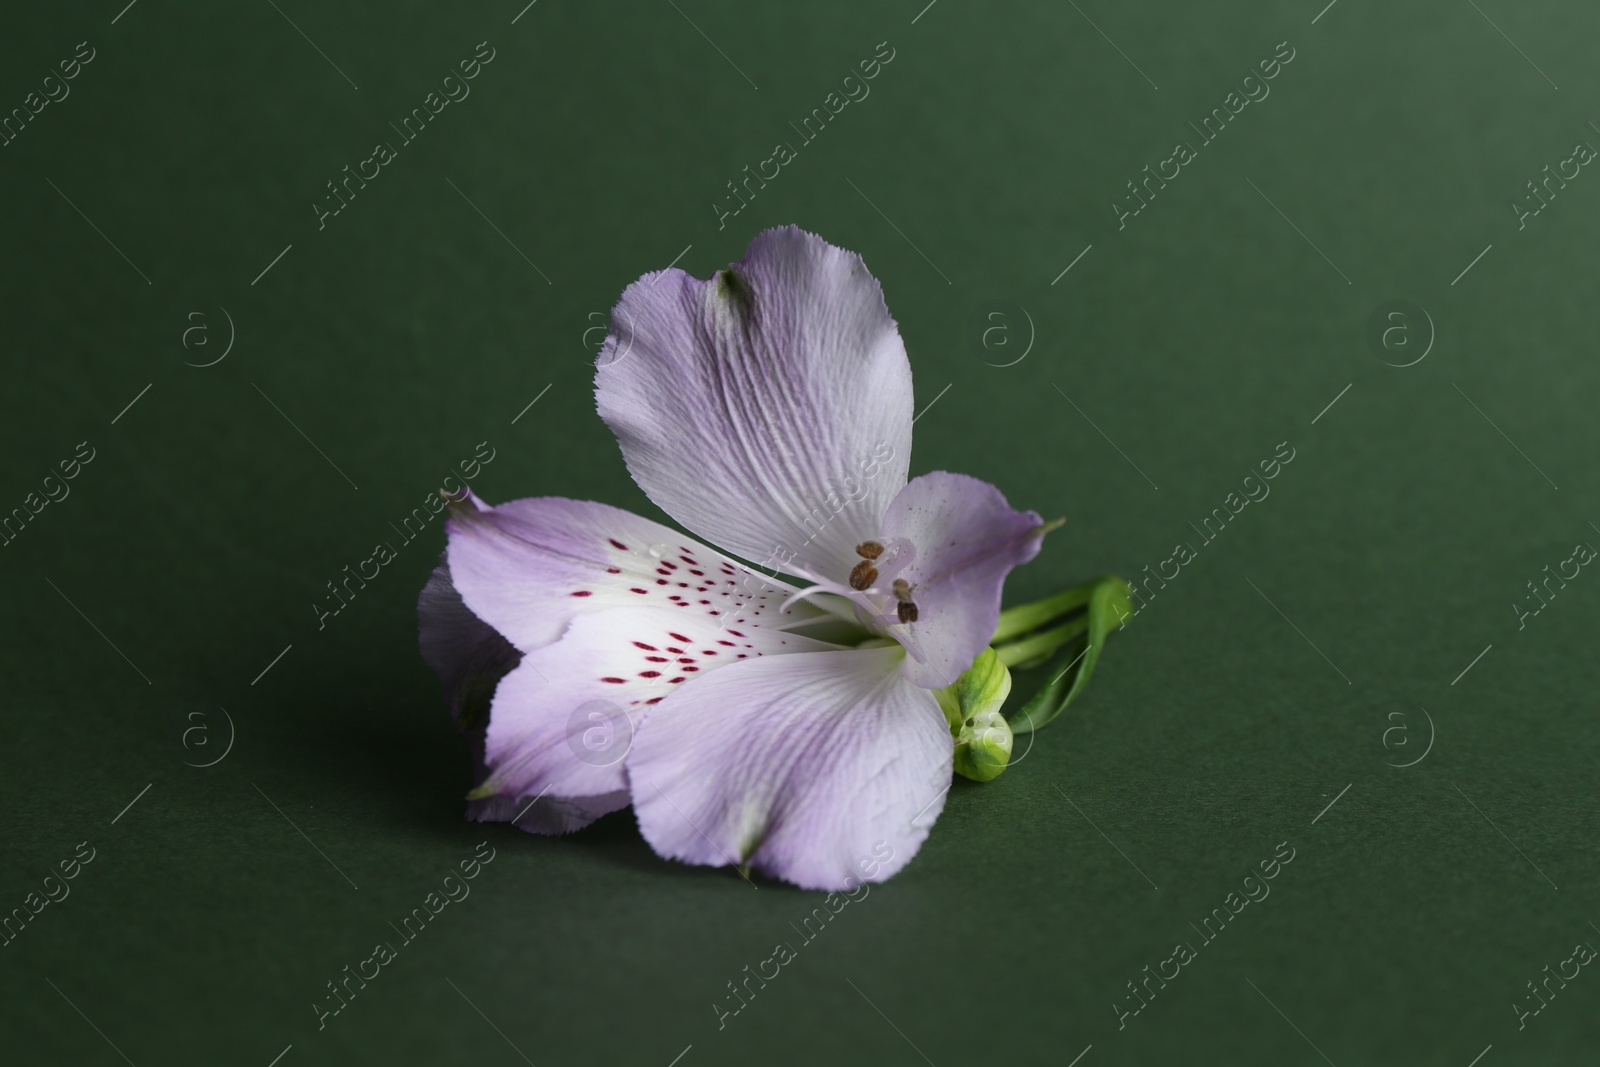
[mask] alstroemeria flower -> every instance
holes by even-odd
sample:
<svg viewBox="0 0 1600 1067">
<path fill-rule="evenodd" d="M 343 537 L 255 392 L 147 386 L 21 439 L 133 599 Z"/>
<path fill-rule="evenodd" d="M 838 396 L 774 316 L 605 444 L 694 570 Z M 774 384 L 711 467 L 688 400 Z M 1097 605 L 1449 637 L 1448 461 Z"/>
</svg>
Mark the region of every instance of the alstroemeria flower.
<svg viewBox="0 0 1600 1067">
<path fill-rule="evenodd" d="M 564 833 L 632 803 L 642 835 L 659 854 L 693 864 L 748 866 L 808 888 L 839 889 L 892 876 L 915 854 L 941 809 L 952 778 L 953 733 L 933 691 L 955 683 L 994 634 L 1006 573 L 1037 554 L 1045 527 L 1036 513 L 1014 511 L 994 486 L 964 475 L 936 471 L 908 481 L 913 412 L 911 366 L 878 284 L 858 256 L 791 226 L 757 235 L 743 260 L 703 282 L 675 269 L 647 275 L 624 291 L 596 369 L 596 400 L 636 482 L 663 511 L 702 540 L 606 504 L 555 498 L 522 499 L 491 507 L 474 497 L 451 512 L 446 556 L 420 601 L 424 651 L 458 712 L 496 680 L 480 755 L 486 775 L 468 814 L 542 833 Z"/>
</svg>

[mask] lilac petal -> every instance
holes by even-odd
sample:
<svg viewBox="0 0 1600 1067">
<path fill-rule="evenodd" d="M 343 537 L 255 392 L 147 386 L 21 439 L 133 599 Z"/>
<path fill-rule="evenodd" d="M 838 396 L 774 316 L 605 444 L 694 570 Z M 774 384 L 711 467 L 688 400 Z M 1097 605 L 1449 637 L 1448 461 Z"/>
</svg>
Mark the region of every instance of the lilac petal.
<svg viewBox="0 0 1600 1067">
<path fill-rule="evenodd" d="M 906 675 L 912 682 L 930 689 L 951 685 L 991 640 L 998 618 L 1004 581 L 1010 570 L 1037 555 L 1045 529 L 1038 513 L 1013 511 L 998 488 L 970 476 L 938 471 L 914 478 L 890 505 L 883 522 L 885 544 L 905 540 L 916 549 L 910 563 L 892 577 L 904 579 L 911 588 L 910 599 L 916 606 L 916 622 L 898 623 L 897 599 L 891 595 L 883 601 L 891 635 L 907 647 Z M 878 585 L 887 590 L 892 579 L 887 570 Z"/>
<path fill-rule="evenodd" d="M 474 781 L 480 780 L 487 774 L 483 759 L 489 707 L 498 682 L 518 664 L 522 654 L 467 608 L 451 582 L 447 564 L 441 562 L 433 571 L 420 596 L 418 605 L 420 645 L 423 657 L 440 679 L 446 706 L 470 746 L 474 764 Z M 474 805 L 483 802 L 472 802 L 468 808 L 468 817 L 474 817 Z"/>
<path fill-rule="evenodd" d="M 584 804 L 595 809 L 590 818 L 628 803 L 610 796 L 627 791 L 624 762 L 645 713 L 681 688 L 691 688 L 721 669 L 745 659 L 830 649 L 835 647 L 770 627 L 732 625 L 719 629 L 716 620 L 663 608 L 631 607 L 577 616 L 559 641 L 524 654 L 521 664 L 501 681 L 494 695 L 483 754 L 489 778 L 474 792 L 484 798 L 526 801 L 544 796 L 529 814 L 536 824 L 548 814 L 562 812 L 560 833 L 584 813 Z M 518 806 L 494 805 L 486 817 L 511 818 Z"/>
<path fill-rule="evenodd" d="M 761 232 L 750 244 L 745 259 L 704 282 L 675 269 L 646 276 L 627 288 L 612 316 L 612 330 L 597 362 L 596 395 L 599 412 L 616 434 L 632 476 L 656 504 L 691 531 L 746 559 L 792 573 L 844 581 L 859 558 L 853 548 L 875 534 L 885 507 L 905 483 L 911 443 L 912 389 L 909 361 L 878 284 L 859 257 L 793 226 Z"/>
<path fill-rule="evenodd" d="M 622 607 L 658 606 L 681 614 L 737 626 L 772 623 L 792 587 L 759 574 L 661 524 L 608 505 L 560 498 L 532 498 L 454 511 L 447 524 L 449 573 L 467 608 L 524 652 L 550 644 L 580 615 Z M 784 616 L 789 624 L 821 615 L 820 610 L 802 603 Z"/>
<path fill-rule="evenodd" d="M 493 629 L 470 611 L 453 585 L 447 563 L 442 562 L 434 569 L 419 598 L 419 641 L 423 657 L 440 679 L 446 705 L 457 725 L 468 731 L 481 728 L 496 684 L 520 661 L 520 653 Z"/>
<path fill-rule="evenodd" d="M 524 797 L 496 796 L 468 802 L 467 817 L 476 822 L 509 822 L 527 832 L 545 835 L 557 835 L 573 832 L 586 826 L 602 815 L 625 808 L 630 802 L 629 793 L 624 789 L 612 793 L 582 797 L 561 797 L 535 794 Z"/>
<path fill-rule="evenodd" d="M 941 810 L 951 780 L 953 745 L 946 719 L 931 694 L 907 681 L 901 673 L 902 649 L 893 647 L 765 658 L 736 664 L 699 681 L 661 703 L 642 725 L 626 763 L 640 829 L 657 853 L 697 865 L 746 864 L 805 888 L 839 890 L 890 878 L 914 856 Z"/>
</svg>

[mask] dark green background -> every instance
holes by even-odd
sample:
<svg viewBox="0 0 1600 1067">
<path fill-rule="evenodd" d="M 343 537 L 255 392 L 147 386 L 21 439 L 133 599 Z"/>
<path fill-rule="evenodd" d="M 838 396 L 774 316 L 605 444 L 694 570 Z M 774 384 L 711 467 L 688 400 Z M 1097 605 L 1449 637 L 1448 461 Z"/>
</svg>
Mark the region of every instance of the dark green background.
<svg viewBox="0 0 1600 1067">
<path fill-rule="evenodd" d="M 0 108 L 12 108 L 85 38 L 98 56 L 0 157 L 4 375 L 0 511 L 16 506 L 84 439 L 98 457 L 0 556 L 5 581 L 0 909 L 10 910 L 84 839 L 98 857 L 0 956 L 6 1062 L 122 1063 L 243 1063 L 411 1063 L 521 1064 L 595 1064 L 744 1063 L 1016 1063 L 1117 1063 L 1447 1064 L 1593 1063 L 1600 1052 L 1600 976 L 1585 972 L 1520 1033 L 1511 1003 L 1595 929 L 1598 579 L 1584 573 L 1520 633 L 1510 604 L 1600 522 L 1593 291 L 1600 180 L 1589 167 L 1520 233 L 1508 201 L 1594 131 L 1596 13 L 1586 5 L 1349 0 L 1284 3 L 1059 4 L 897 3 L 569 2 L 450 4 L 189 4 L 100 2 L 8 9 L 0 22 Z M 1284 440 L 1295 462 L 1114 641 L 1086 697 L 993 785 L 958 783 L 932 836 L 907 871 L 849 908 L 722 1032 L 710 1005 L 818 902 L 819 895 L 656 860 L 624 812 L 566 840 L 463 822 L 470 769 L 415 646 L 414 599 L 443 541 L 435 525 L 320 633 L 310 603 L 485 439 L 497 453 L 474 487 L 488 499 L 563 494 L 652 511 L 591 406 L 592 328 L 632 278 L 673 261 L 700 277 L 736 258 L 758 229 L 792 221 L 866 256 L 904 333 L 922 406 L 953 386 L 918 422 L 913 471 L 966 470 L 1065 525 L 1007 590 L 1016 603 L 1109 569 L 1133 577 L 1157 562 Z M 320 1034 L 310 1004 L 486 837 L 499 852 L 472 888 Z M 1112 1003 L 1283 840 L 1298 851 L 1271 890 L 1120 1033 Z M 1297 56 L 1198 160 L 1120 233 L 1110 204 L 1285 39 Z M 309 205 L 485 39 L 496 60 L 323 232 Z M 720 231 L 712 204 L 885 39 L 896 58 L 752 205 Z M 1438 339 L 1419 365 L 1388 367 L 1366 343 L 1367 317 L 1393 297 L 1425 307 Z M 1010 348 L 981 345 L 995 302 L 1009 302 Z M 195 722 L 212 723 L 209 749 L 181 743 Z M 199 321 L 212 344 L 185 351 L 180 335 Z"/>
</svg>

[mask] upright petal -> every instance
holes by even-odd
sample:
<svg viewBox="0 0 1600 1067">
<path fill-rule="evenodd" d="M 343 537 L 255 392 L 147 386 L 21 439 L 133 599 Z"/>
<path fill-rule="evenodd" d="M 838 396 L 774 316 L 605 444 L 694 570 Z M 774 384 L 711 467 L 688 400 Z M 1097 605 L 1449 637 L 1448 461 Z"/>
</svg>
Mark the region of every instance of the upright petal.
<svg viewBox="0 0 1600 1067">
<path fill-rule="evenodd" d="M 624 510 L 599 503 L 558 498 L 528 498 L 490 507 L 463 508 L 453 512 L 447 525 L 449 573 L 467 607 L 524 652 L 554 642 L 578 615 L 622 607 L 661 606 L 690 617 L 710 618 L 726 625 L 773 624 L 779 606 L 794 589 L 733 561 L 674 530 Z M 823 614 L 807 604 L 795 604 L 783 619 L 794 624 Z"/>
<path fill-rule="evenodd" d="M 645 719 L 626 763 L 640 829 L 657 853 L 698 865 L 746 864 L 806 888 L 838 890 L 891 877 L 914 856 L 940 811 L 951 780 L 953 744 L 947 722 L 932 695 L 907 681 L 899 668 L 903 650 L 892 647 L 764 658 L 733 664 L 670 696 Z"/>
<path fill-rule="evenodd" d="M 632 476 L 655 503 L 685 527 L 736 555 L 794 573 L 843 581 L 858 560 L 853 547 L 875 534 L 886 505 L 905 484 L 911 443 L 912 389 L 909 361 L 878 284 L 859 257 L 792 226 L 758 234 L 743 260 L 703 282 L 675 269 L 648 275 L 627 288 L 612 316 L 612 331 L 597 361 L 596 396 L 600 414 L 616 434 Z"/>
<path fill-rule="evenodd" d="M 501 681 L 494 695 L 482 759 L 490 774 L 473 795 L 479 801 L 549 797 L 529 810 L 530 822 L 517 823 L 537 832 L 563 832 L 627 803 L 624 762 L 645 711 L 682 687 L 688 689 L 741 660 L 829 649 L 833 646 L 770 627 L 731 625 L 720 629 L 716 619 L 666 608 L 628 607 L 577 616 L 560 640 L 524 654 L 521 664 Z M 510 819 L 515 805 L 484 805 L 477 817 Z"/>
<path fill-rule="evenodd" d="M 1031 560 L 1038 552 L 1046 528 L 1038 513 L 1013 511 L 997 488 L 974 477 L 941 471 L 922 475 L 910 482 L 889 507 L 882 526 L 886 545 L 910 544 L 910 561 L 892 577 L 906 581 L 916 621 L 889 624 L 889 632 L 909 650 L 905 668 L 909 680 L 930 689 L 951 685 L 987 645 L 997 624 L 1004 581 L 1011 568 Z M 884 599 L 885 616 L 892 621 L 900 616 L 895 596 Z M 890 587 L 888 568 L 879 586 Z"/>
</svg>

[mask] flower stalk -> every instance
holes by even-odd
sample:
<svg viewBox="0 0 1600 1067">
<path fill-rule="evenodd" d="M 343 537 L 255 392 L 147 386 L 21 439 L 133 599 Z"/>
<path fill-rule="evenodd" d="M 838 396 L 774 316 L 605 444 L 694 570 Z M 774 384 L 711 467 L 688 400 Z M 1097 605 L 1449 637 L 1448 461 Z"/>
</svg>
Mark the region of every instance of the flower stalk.
<svg viewBox="0 0 1600 1067">
<path fill-rule="evenodd" d="M 1084 612 L 1067 622 L 1049 629 L 1036 632 L 1020 640 L 992 647 L 1001 663 L 1008 667 L 1033 665 L 1043 662 L 1045 658 L 1089 628 L 1088 612 Z"/>
<path fill-rule="evenodd" d="M 1084 689 L 1111 630 L 1120 628 L 1132 613 L 1129 585 L 1113 575 L 1104 575 L 1043 599 L 1001 612 L 990 644 L 998 662 L 1009 668 L 1037 666 L 1064 647 L 1064 663 L 1044 686 L 1007 719 L 1013 734 L 1029 732 L 1052 721 Z"/>
</svg>

